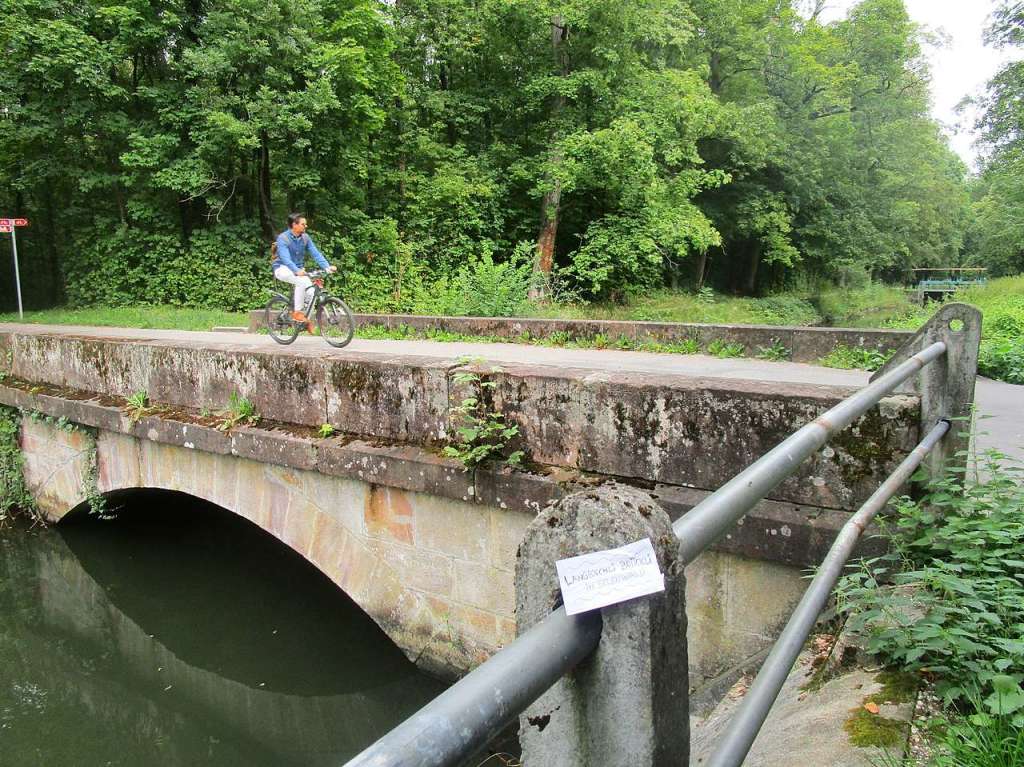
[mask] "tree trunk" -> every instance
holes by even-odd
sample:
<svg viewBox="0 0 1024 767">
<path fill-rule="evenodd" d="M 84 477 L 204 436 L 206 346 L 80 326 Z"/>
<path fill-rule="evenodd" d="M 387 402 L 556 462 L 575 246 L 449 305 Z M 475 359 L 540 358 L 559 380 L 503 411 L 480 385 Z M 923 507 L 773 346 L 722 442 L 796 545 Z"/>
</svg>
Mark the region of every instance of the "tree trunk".
<svg viewBox="0 0 1024 767">
<path fill-rule="evenodd" d="M 271 201 L 271 177 L 268 138 L 266 131 L 261 131 L 260 144 L 259 181 L 257 187 L 258 203 L 261 231 L 265 240 L 269 243 L 274 240 L 274 231 Z"/>
<path fill-rule="evenodd" d="M 695 290 L 699 291 L 703 288 L 707 263 L 707 251 L 705 250 L 699 254 L 695 274 Z"/>
<path fill-rule="evenodd" d="M 761 245 L 759 241 L 755 241 L 752 245 L 750 252 L 750 260 L 744 286 L 744 292 L 751 296 L 755 295 L 757 286 L 757 278 L 761 257 Z"/>
<path fill-rule="evenodd" d="M 563 159 L 561 151 L 557 146 L 556 136 L 556 147 L 551 154 L 549 179 L 552 187 L 545 193 L 542 201 L 541 224 L 537 242 L 535 269 L 543 278 L 530 289 L 530 298 L 534 300 L 544 300 L 547 296 L 547 284 L 553 268 L 555 247 L 559 218 L 561 195 L 561 185 L 557 175 Z M 564 44 L 569 32 L 561 16 L 556 15 L 551 20 L 552 36 L 552 49 L 556 64 L 562 77 L 568 76 L 569 69 Z M 552 107 L 552 117 L 557 126 L 557 119 L 565 105 L 565 97 L 559 94 L 555 97 Z"/>
</svg>

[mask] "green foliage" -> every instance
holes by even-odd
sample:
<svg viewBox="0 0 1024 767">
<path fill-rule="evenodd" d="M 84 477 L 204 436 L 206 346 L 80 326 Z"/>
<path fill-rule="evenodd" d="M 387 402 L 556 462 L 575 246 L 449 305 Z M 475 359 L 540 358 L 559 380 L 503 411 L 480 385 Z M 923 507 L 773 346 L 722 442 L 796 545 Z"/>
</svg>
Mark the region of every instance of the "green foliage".
<svg viewBox="0 0 1024 767">
<path fill-rule="evenodd" d="M 851 347 L 840 343 L 826 356 L 818 360 L 818 364 L 828 367 L 847 369 L 859 369 L 874 371 L 880 368 L 892 357 L 894 352 L 875 349 L 861 346 Z"/>
<path fill-rule="evenodd" d="M 125 411 L 129 417 L 129 421 L 133 424 L 137 422 L 143 417 L 153 411 L 147 392 L 145 390 L 141 390 L 127 398 L 126 402 Z"/>
<path fill-rule="evenodd" d="M 980 712 L 937 723 L 931 729 L 939 731 L 934 739 L 939 746 L 935 748 L 934 767 L 1016 767 L 1024 762 L 1024 728 L 1014 721 L 1015 717 L 1010 714 Z M 972 707 L 979 709 L 983 707 L 976 701 Z"/>
<path fill-rule="evenodd" d="M 217 413 L 218 422 L 216 428 L 221 431 L 228 431 L 237 426 L 252 426 L 257 424 L 261 418 L 252 402 L 246 398 L 241 396 L 236 392 L 232 392 L 229 399 L 228 408 Z"/>
<path fill-rule="evenodd" d="M 935 483 L 922 501 L 901 500 L 887 531 L 893 552 L 863 562 L 858 570 L 844 577 L 838 587 L 843 611 L 850 614 L 849 628 L 866 636 L 868 651 L 903 669 L 929 671 L 936 679 L 936 689 L 947 703 L 967 702 L 975 687 L 981 691 L 981 709 L 991 714 L 1012 714 L 1016 726 L 1024 725 L 1024 692 L 1019 685 L 1024 678 L 1024 558 L 1024 488 L 1018 467 L 991 455 L 985 481 L 961 489 L 955 474 Z"/>
<path fill-rule="evenodd" d="M 0 527 L 4 526 L 15 513 L 35 514 L 35 502 L 25 483 L 23 468 L 24 461 L 19 442 L 21 415 L 18 410 L 0 405 Z"/>
<path fill-rule="evenodd" d="M 24 322 L 32 323 L 174 329 L 207 331 L 216 326 L 247 326 L 248 315 L 206 309 L 154 306 L 120 307 L 99 306 L 86 309 L 56 309 L 25 313 Z M 11 314 L 0 314 L 0 322 L 17 322 L 17 313 Z"/>
<path fill-rule="evenodd" d="M 707 347 L 706 352 L 710 355 L 722 358 L 732 358 L 743 357 L 745 354 L 745 348 L 743 344 L 735 342 L 727 342 L 720 339 L 714 339 Z"/>
<path fill-rule="evenodd" d="M 328 438 L 334 435 L 336 431 L 335 427 L 329 423 L 324 423 L 320 425 L 317 431 L 317 435 L 321 438 Z"/>
<path fill-rule="evenodd" d="M 773 339 L 771 344 L 766 347 L 759 347 L 758 358 L 773 361 L 785 361 L 790 357 L 791 351 L 778 339 Z"/>
<path fill-rule="evenodd" d="M 978 368 L 980 373 L 991 378 L 1014 384 L 1024 384 L 1024 334 L 1015 338 L 1005 338 L 982 342 L 979 357 Z"/>
<path fill-rule="evenodd" d="M 861 0 L 844 19 L 826 24 L 805 17 L 797 0 L 736 2 L 713 0 L 571 0 L 555 9 L 539 3 L 334 0 L 227 0 L 211 5 L 162 0 L 142 5 L 124 0 L 9 0 L 1 36 L 0 85 L 7 109 L 0 132 L 0 204 L 36 224 L 23 234 L 29 305 L 67 301 L 76 307 L 162 305 L 241 310 L 261 306 L 271 281 L 266 247 L 292 208 L 308 212 L 314 238 L 345 279 L 341 294 L 359 310 L 519 314 L 542 227 L 553 242 L 554 272 L 537 279 L 557 295 L 616 301 L 687 285 L 754 294 L 778 289 L 808 275 L 846 284 L 852 274 L 894 278 L 907 266 L 957 261 L 965 241 L 984 260 L 1007 272 L 1020 265 L 1019 166 L 992 167 L 969 202 L 963 170 L 929 115 L 922 36 L 899 0 Z M 1009 68 L 994 88 L 987 120 L 993 146 L 1009 159 L 1015 72 Z M 767 320 L 814 324 L 812 307 L 766 307 Z M 1000 32 L 999 42 L 1016 45 L 1020 36 Z M 555 14 L 563 34 L 551 36 Z"/>
<path fill-rule="evenodd" d="M 460 404 L 451 408 L 452 421 L 456 426 L 454 439 L 443 450 L 444 455 L 460 461 L 468 471 L 485 462 L 499 460 L 509 465 L 519 465 L 525 453 L 521 450 L 509 450 L 519 433 L 518 425 L 506 423 L 503 413 L 495 410 L 489 394 L 496 384 L 475 372 L 459 372 L 452 377 L 456 385 L 471 387 L 472 393 L 463 398 Z M 500 372 L 500 368 L 491 368 L 491 374 Z M 461 360 L 463 365 L 470 360 Z"/>
<path fill-rule="evenodd" d="M 454 316 L 471 316 L 500 317 L 521 315 L 528 304 L 528 294 L 533 278 L 533 267 L 530 260 L 519 257 L 503 263 L 496 263 L 490 253 L 486 252 L 458 270 L 451 282 L 436 287 L 429 307 L 438 313 Z"/>
</svg>

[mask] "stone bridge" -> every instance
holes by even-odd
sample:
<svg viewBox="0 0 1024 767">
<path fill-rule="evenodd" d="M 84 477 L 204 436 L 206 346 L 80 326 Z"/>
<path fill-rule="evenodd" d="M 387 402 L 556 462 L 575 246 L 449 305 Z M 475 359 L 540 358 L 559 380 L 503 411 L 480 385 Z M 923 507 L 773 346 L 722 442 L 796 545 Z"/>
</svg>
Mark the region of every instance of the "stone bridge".
<svg viewBox="0 0 1024 767">
<path fill-rule="evenodd" d="M 399 356 L 313 347 L 276 347 L 265 337 L 0 325 L 0 403 L 23 410 L 21 435 L 27 481 L 42 513 L 51 521 L 100 496 L 115 511 L 120 494 L 141 488 L 173 489 L 235 512 L 300 553 L 334 581 L 418 664 L 451 676 L 473 667 L 515 636 L 513 573 L 517 549 L 527 525 L 544 505 L 572 490 L 613 480 L 645 487 L 675 518 L 791 432 L 850 393 L 845 387 L 507 364 L 499 368 L 454 358 Z M 804 588 L 801 569 L 817 563 L 846 516 L 890 473 L 918 440 L 920 402 L 910 394 L 888 397 L 764 501 L 718 547 L 687 568 L 691 680 L 698 689 L 763 653 Z M 488 466 L 469 472 L 440 453 L 455 425 L 453 409 L 470 393 L 484 394 L 490 406 L 518 425 L 528 470 Z M 234 395 L 247 397 L 263 417 L 258 425 L 223 429 L 216 415 Z M 135 418 L 125 400 L 144 391 L 155 409 Z M 335 427 L 332 437 L 319 436 L 322 423 Z"/>
</svg>

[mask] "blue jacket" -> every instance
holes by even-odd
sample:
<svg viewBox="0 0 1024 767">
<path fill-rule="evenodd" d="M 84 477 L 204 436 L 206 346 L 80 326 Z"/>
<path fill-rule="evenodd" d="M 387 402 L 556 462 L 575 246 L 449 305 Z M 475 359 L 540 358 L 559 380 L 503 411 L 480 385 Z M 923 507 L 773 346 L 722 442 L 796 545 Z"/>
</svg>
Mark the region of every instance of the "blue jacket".
<svg viewBox="0 0 1024 767">
<path fill-rule="evenodd" d="M 290 230 L 285 230 L 276 238 L 277 254 L 272 264 L 272 270 L 276 270 L 277 267 L 283 265 L 289 268 L 293 274 L 304 268 L 307 249 L 321 269 L 326 269 L 329 265 L 327 261 L 316 247 L 308 234 L 304 234 L 299 237 L 294 236 Z"/>
</svg>

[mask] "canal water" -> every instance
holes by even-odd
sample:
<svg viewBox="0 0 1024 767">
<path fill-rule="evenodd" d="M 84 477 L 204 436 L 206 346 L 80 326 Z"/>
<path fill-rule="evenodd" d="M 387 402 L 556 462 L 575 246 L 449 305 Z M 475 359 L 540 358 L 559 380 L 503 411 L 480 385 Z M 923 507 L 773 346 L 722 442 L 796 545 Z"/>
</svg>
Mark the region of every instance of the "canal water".
<svg viewBox="0 0 1024 767">
<path fill-rule="evenodd" d="M 0 532 L 0 763 L 5 767 L 180 766 L 340 765 L 443 690 L 443 684 L 418 671 L 364 613 L 330 582 L 295 553 L 244 520 L 212 506 L 170 493 L 149 492 L 124 499 L 117 520 L 104 521 L 78 511 L 56 528 L 12 527 Z"/>
</svg>

